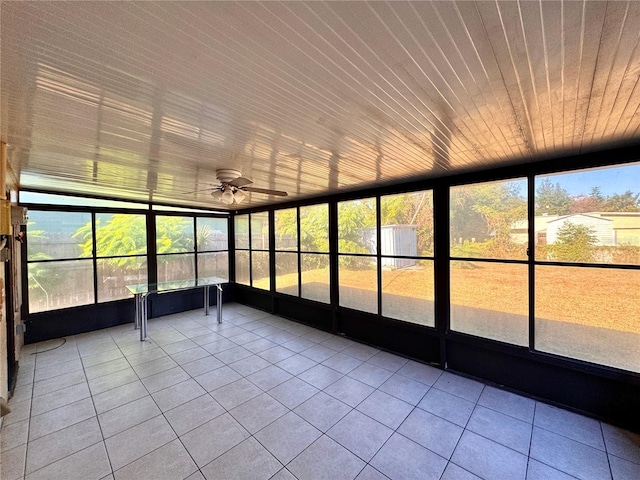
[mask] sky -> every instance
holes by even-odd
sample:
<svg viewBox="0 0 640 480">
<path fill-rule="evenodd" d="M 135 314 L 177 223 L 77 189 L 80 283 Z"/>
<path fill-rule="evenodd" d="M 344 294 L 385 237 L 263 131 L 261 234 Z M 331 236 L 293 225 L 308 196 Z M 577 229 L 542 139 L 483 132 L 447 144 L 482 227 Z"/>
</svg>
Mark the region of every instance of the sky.
<svg viewBox="0 0 640 480">
<path fill-rule="evenodd" d="M 584 170 L 578 172 L 561 174 L 540 176 L 536 177 L 536 188 L 547 177 L 553 184 L 558 183 L 571 195 L 583 194 L 588 195 L 593 187 L 598 186 L 602 195 L 609 196 L 616 193 L 621 194 L 630 189 L 633 193 L 640 193 L 640 164 L 636 163 L 625 166 L 622 166 Z"/>
</svg>

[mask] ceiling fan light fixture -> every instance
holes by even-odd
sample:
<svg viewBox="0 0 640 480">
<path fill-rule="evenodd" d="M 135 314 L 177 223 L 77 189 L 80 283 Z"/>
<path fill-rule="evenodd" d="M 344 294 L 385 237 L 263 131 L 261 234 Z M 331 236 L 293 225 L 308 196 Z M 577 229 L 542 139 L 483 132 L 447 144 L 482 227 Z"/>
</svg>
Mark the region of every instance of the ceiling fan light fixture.
<svg viewBox="0 0 640 480">
<path fill-rule="evenodd" d="M 213 199 L 226 205 L 232 205 L 234 202 L 239 204 L 247 200 L 248 197 L 247 192 L 279 196 L 287 196 L 287 192 L 263 188 L 252 187 L 253 181 L 247 178 L 243 177 L 239 170 L 231 169 L 216 169 L 216 177 L 220 185 L 211 185 L 211 195 Z M 197 190 L 189 193 L 195 193 L 203 190 Z"/>
<path fill-rule="evenodd" d="M 221 198 L 223 194 L 223 191 L 220 189 L 214 189 L 211 193 L 211 195 L 215 201 L 221 201 Z"/>
<path fill-rule="evenodd" d="M 222 203 L 229 205 L 233 203 L 234 199 L 234 197 L 233 193 L 230 188 L 228 188 L 222 193 L 221 198 Z"/>
<path fill-rule="evenodd" d="M 235 202 L 238 204 L 242 203 L 245 199 L 246 197 L 246 193 L 243 191 L 239 189 L 235 191 L 234 196 Z"/>
</svg>

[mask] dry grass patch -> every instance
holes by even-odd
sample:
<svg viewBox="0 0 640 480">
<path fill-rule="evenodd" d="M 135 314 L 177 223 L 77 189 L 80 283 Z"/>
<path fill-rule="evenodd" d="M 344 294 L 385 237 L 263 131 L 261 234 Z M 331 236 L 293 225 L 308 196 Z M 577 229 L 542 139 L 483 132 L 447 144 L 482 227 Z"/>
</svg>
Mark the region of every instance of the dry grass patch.
<svg viewBox="0 0 640 480">
<path fill-rule="evenodd" d="M 536 269 L 536 295 L 539 300 L 536 306 L 536 315 L 541 318 L 640 334 L 640 271 L 615 269 L 541 266 Z M 475 268 L 454 269 L 452 273 L 452 298 L 459 305 L 528 316 L 528 293 L 526 267 L 521 265 L 477 262 L 473 264 Z M 383 291 L 389 294 L 427 300 L 433 300 L 433 272 L 431 268 L 411 267 L 413 268 L 383 271 Z M 375 270 L 341 270 L 340 285 L 347 287 L 375 291 L 377 283 Z M 310 282 L 326 283 L 326 270 L 305 271 L 305 279 Z M 278 286 L 296 285 L 297 273 L 278 277 Z M 268 288 L 268 280 L 265 278 L 263 288 Z"/>
</svg>

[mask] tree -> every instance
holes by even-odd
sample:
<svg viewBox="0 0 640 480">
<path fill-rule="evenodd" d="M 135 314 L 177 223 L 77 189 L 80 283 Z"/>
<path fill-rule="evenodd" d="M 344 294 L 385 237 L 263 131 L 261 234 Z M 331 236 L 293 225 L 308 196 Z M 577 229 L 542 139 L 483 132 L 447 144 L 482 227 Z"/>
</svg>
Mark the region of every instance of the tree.
<svg viewBox="0 0 640 480">
<path fill-rule="evenodd" d="M 484 217 L 490 230 L 493 234 L 492 238 L 487 242 L 484 254 L 493 257 L 524 257 L 525 253 L 524 248 L 520 245 L 514 243 L 511 236 L 511 230 L 514 223 L 527 217 L 527 208 L 525 200 L 521 202 L 506 203 L 499 210 L 492 206 L 479 206 L 478 210 Z"/>
<path fill-rule="evenodd" d="M 523 182 L 501 182 L 476 185 L 452 189 L 450 207 L 450 218 L 452 247 L 462 256 L 516 257 L 525 255 L 523 246 L 514 242 L 511 235 L 513 224 L 517 221 L 526 219 L 527 213 L 527 203 L 520 193 Z M 454 246 L 461 244 L 460 249 Z M 478 248 L 477 243 L 483 244 Z"/>
<path fill-rule="evenodd" d="M 146 219 L 143 215 L 121 214 L 113 214 L 104 225 L 101 218 L 97 218 L 95 227 L 96 241 L 96 253 L 98 257 L 107 257 L 102 263 L 103 272 L 100 276 L 104 278 L 111 277 L 120 278 L 123 284 L 125 276 L 145 274 L 141 270 L 145 268 L 147 248 Z M 174 216 L 158 216 L 156 223 L 156 246 L 158 254 L 169 253 L 184 253 L 194 251 L 193 224 L 190 218 Z M 93 238 L 91 221 L 73 233 L 73 238 L 80 239 L 81 257 L 91 258 L 93 254 Z M 157 257 L 158 266 L 164 265 L 166 269 L 171 262 L 171 269 L 184 270 L 183 273 L 186 277 L 191 270 L 190 264 L 191 259 L 186 257 L 180 262 L 176 263 L 175 257 L 161 255 Z"/>
<path fill-rule="evenodd" d="M 487 198 L 491 196 L 486 194 L 487 186 L 491 189 L 496 185 L 475 185 L 468 187 L 459 187 L 451 189 L 450 200 L 450 240 L 452 245 L 467 240 L 484 241 L 490 237 L 490 233 L 485 220 L 476 207 L 485 203 Z M 481 193 L 481 189 L 486 191 Z"/>
<path fill-rule="evenodd" d="M 558 230 L 556 242 L 550 246 L 550 252 L 556 261 L 579 262 L 590 262 L 594 260 L 595 246 L 597 243 L 597 238 L 594 230 L 590 227 L 566 221 Z"/>
<path fill-rule="evenodd" d="M 60 284 L 60 280 L 59 275 L 56 269 L 52 267 L 52 263 L 45 262 L 41 263 L 30 263 L 27 268 L 30 300 L 32 303 L 36 300 L 43 300 L 47 308 L 49 307 L 50 297 L 55 290 L 56 286 Z M 39 247 L 47 244 L 47 236 L 43 230 L 33 229 L 35 222 L 28 221 L 27 256 L 29 261 L 52 260 L 51 256 L 39 250 Z"/>
<path fill-rule="evenodd" d="M 381 211 L 381 225 L 397 225 L 401 224 L 416 225 L 417 243 L 417 247 L 418 255 L 429 255 L 433 254 L 433 204 L 432 195 L 430 191 L 393 195 L 382 197 L 380 209 Z"/>
<path fill-rule="evenodd" d="M 296 209 L 285 209 L 276 211 L 275 222 L 276 246 L 280 245 L 282 248 L 289 249 L 293 247 L 297 248 L 297 245 L 293 245 L 293 241 L 297 238 L 297 226 Z"/>
<path fill-rule="evenodd" d="M 571 199 L 570 213 L 582 213 L 595 212 L 603 210 L 603 204 L 605 199 L 600 192 L 599 187 L 592 187 L 591 191 L 589 195 L 574 195 Z"/>
<path fill-rule="evenodd" d="M 636 194 L 629 190 L 621 194 L 616 193 L 606 197 L 602 195 L 600 188 L 596 186 L 591 188 L 589 195 L 582 194 L 571 197 L 570 213 L 605 212 L 636 212 L 640 211 L 640 193 Z M 554 188 L 558 187 L 557 183 Z"/>
<path fill-rule="evenodd" d="M 375 254 L 371 247 L 371 233 L 375 234 L 376 216 L 375 198 L 342 202 L 338 204 L 338 252 L 345 253 Z M 371 268 L 371 259 L 367 257 L 348 256 L 340 255 L 339 260 L 341 265 L 353 268 Z"/>
<path fill-rule="evenodd" d="M 35 222 L 29 221 L 27 225 L 28 232 L 27 241 L 27 256 L 29 260 L 39 260 L 50 259 L 51 257 L 39 251 L 38 247 L 47 244 L 47 237 L 43 229 L 33 229 Z"/>
<path fill-rule="evenodd" d="M 250 238 L 251 248 L 256 249 L 264 250 L 268 249 L 269 243 L 269 217 L 267 212 L 262 212 L 258 213 L 250 214 Z"/>
<path fill-rule="evenodd" d="M 108 263 L 117 268 L 137 268 L 147 260 L 143 257 L 130 257 L 134 255 L 145 255 L 147 251 L 146 236 L 146 222 L 144 216 L 137 215 L 116 214 L 103 226 L 101 217 L 96 220 L 96 253 L 98 257 L 124 256 L 120 258 L 111 258 Z M 89 222 L 72 234 L 72 238 L 81 239 L 80 247 L 82 250 L 81 257 L 93 257 L 93 241 L 92 224 Z"/>
<path fill-rule="evenodd" d="M 338 204 L 338 227 L 339 233 L 338 248 L 340 253 L 376 253 L 371 251 L 365 230 L 375 227 L 375 200 L 368 199 L 354 201 L 342 202 Z"/>
<path fill-rule="evenodd" d="M 548 214 L 553 215 L 565 215 L 571 213 L 571 198 L 566 190 L 558 183 L 553 184 L 547 177 L 540 184 L 536 191 L 536 215 Z"/>
<path fill-rule="evenodd" d="M 640 211 L 640 193 L 636 194 L 629 190 L 622 194 L 614 194 L 608 197 L 604 200 L 602 210 L 608 212 L 636 212 Z"/>
<path fill-rule="evenodd" d="M 160 216 L 156 218 L 156 246 L 158 254 L 188 252 L 194 251 L 193 224 L 191 218 L 174 216 Z"/>
<path fill-rule="evenodd" d="M 329 252 L 328 220 L 328 206 L 324 204 L 307 207 L 300 209 L 300 249 L 304 251 Z"/>
<path fill-rule="evenodd" d="M 228 245 L 228 235 L 226 225 L 222 230 L 214 228 L 212 225 L 205 223 L 199 223 L 198 221 L 196 231 L 196 244 L 199 252 L 206 250 L 226 250 Z"/>
</svg>

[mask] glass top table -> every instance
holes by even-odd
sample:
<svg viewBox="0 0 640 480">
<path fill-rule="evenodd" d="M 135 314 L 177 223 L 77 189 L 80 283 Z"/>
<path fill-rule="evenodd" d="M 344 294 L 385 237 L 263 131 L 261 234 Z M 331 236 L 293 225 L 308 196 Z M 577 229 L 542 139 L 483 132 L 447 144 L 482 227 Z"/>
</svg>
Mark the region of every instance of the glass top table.
<svg viewBox="0 0 640 480">
<path fill-rule="evenodd" d="M 152 294 L 170 292 L 193 289 L 202 287 L 204 292 L 204 309 L 205 315 L 209 315 L 210 289 L 212 286 L 216 288 L 216 295 L 217 319 L 218 323 L 222 323 L 222 284 L 228 282 L 228 280 L 220 277 L 205 277 L 201 278 L 188 280 L 179 280 L 155 283 L 147 283 L 132 285 L 127 285 L 127 289 L 134 295 L 135 307 L 135 320 L 134 325 L 136 329 L 140 328 L 140 340 L 143 341 L 147 338 L 147 322 L 148 318 L 147 303 L 148 296 Z"/>
</svg>

